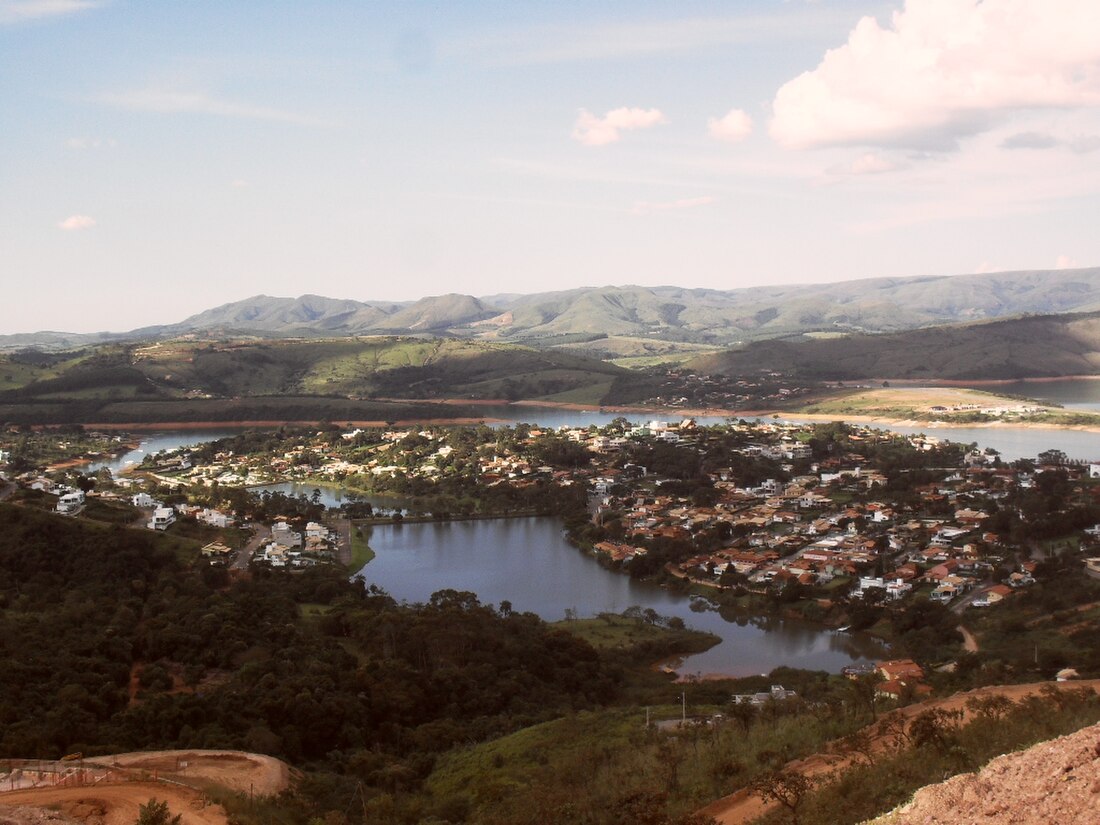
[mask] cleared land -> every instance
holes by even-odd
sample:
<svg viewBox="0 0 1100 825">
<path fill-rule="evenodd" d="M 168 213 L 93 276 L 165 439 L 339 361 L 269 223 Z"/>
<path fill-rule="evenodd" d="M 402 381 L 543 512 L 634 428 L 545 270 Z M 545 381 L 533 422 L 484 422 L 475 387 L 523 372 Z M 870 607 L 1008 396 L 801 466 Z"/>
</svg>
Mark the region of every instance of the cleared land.
<svg viewBox="0 0 1100 825">
<path fill-rule="evenodd" d="M 1004 396 L 981 390 L 952 387 L 930 387 L 926 388 L 837 389 L 791 412 L 809 416 L 842 416 L 849 419 L 888 423 L 941 423 L 971 426 L 995 424 L 1100 427 L 1100 414 L 1083 411 L 1068 411 L 1032 400 Z"/>
<path fill-rule="evenodd" d="M 951 711 L 961 710 L 968 719 L 970 714 L 966 705 L 968 699 L 998 695 L 1016 702 L 1029 696 L 1039 695 L 1044 688 L 1072 689 L 1089 688 L 1100 693 L 1100 680 L 1083 680 L 1063 683 L 1049 682 L 987 687 L 909 705 L 892 712 L 867 728 L 878 749 L 885 751 L 890 747 L 893 735 L 889 730 L 890 720 L 899 718 L 908 720 L 923 712 L 934 708 Z M 722 825 L 744 825 L 774 809 L 777 803 L 767 801 L 743 788 L 703 808 L 700 813 L 713 817 Z M 787 763 L 783 769 L 811 777 L 823 777 L 855 764 L 857 757 L 843 753 L 826 751 Z"/>
<path fill-rule="evenodd" d="M 208 804 L 204 790 L 223 789 L 238 793 L 265 796 L 276 795 L 290 786 L 291 774 L 288 764 L 272 757 L 236 751 L 180 750 L 126 753 L 95 758 L 95 765 L 116 766 L 125 770 L 117 774 L 111 773 L 97 782 L 92 777 L 88 784 L 66 787 L 50 786 L 9 791 L 0 790 L 0 816 L 5 806 L 52 807 L 77 820 L 101 822 L 105 825 L 130 825 L 138 819 L 139 807 L 153 798 L 167 802 L 172 814 L 181 814 L 183 825 L 228 825 L 226 813 L 219 805 Z"/>
</svg>

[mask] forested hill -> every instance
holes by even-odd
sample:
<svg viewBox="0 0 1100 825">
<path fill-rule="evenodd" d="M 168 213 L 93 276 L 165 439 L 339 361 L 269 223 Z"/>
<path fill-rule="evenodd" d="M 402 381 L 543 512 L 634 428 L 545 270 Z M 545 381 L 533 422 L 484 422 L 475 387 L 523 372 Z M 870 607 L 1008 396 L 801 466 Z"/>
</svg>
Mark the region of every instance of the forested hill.
<svg viewBox="0 0 1100 825">
<path fill-rule="evenodd" d="M 414 302 L 364 301 L 309 295 L 294 298 L 260 295 L 214 307 L 172 324 L 139 328 L 126 333 L 70 334 L 56 332 L 0 336 L 0 348 L 37 347 L 69 347 L 122 340 L 165 339 L 189 334 L 268 337 L 397 334 L 473 337 L 488 340 L 537 341 L 544 345 L 573 344 L 579 339 L 636 338 L 652 341 L 721 345 L 821 331 L 884 332 L 1033 313 L 1081 312 L 1100 309 L 1100 268 L 1068 270 L 1044 270 L 910 278 L 880 278 L 820 284 L 781 285 L 720 290 L 677 287 L 607 286 L 530 294 L 510 293 L 479 297 L 457 294 L 426 297 Z"/>
<path fill-rule="evenodd" d="M 757 342 L 744 348 L 693 359 L 686 365 L 700 372 L 739 375 L 765 370 L 784 371 L 807 379 L 852 380 L 875 378 L 969 380 L 1026 378 L 1100 374 L 1100 312 L 1083 314 L 1026 317 L 978 324 L 934 328 L 879 335 L 854 335 L 825 339 Z"/>
</svg>

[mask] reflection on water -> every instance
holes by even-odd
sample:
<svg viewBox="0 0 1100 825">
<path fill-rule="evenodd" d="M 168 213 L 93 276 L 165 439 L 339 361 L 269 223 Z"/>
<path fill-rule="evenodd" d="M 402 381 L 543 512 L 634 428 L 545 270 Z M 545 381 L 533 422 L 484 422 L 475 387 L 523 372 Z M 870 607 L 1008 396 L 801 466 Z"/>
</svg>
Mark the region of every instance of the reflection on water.
<svg viewBox="0 0 1100 825">
<path fill-rule="evenodd" d="M 361 571 L 367 582 L 379 585 L 400 601 L 425 602 L 435 591 L 447 588 L 475 592 L 483 603 L 495 605 L 507 599 L 517 611 L 531 611 L 550 621 L 563 619 L 567 608 L 584 617 L 607 611 L 618 613 L 632 606 L 652 608 L 664 616 L 678 616 L 692 627 L 717 634 L 724 641 L 708 651 L 686 658 L 679 671 L 685 674 L 719 673 L 741 675 L 766 672 L 780 665 L 835 671 L 851 661 L 884 656 L 885 652 L 874 639 L 856 634 L 838 634 L 807 622 L 694 609 L 690 597 L 607 570 L 566 542 L 558 520 L 551 518 L 526 518 L 469 522 L 387 525 L 372 528 L 370 543 L 378 556 Z"/>
</svg>

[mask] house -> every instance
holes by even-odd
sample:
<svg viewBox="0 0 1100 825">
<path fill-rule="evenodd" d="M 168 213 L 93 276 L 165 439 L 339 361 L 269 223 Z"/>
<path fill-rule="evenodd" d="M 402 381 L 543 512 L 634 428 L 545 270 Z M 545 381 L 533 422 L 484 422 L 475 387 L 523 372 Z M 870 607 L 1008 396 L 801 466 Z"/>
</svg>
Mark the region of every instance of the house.
<svg viewBox="0 0 1100 825">
<path fill-rule="evenodd" d="M 196 520 L 218 528 L 226 528 L 232 526 L 235 520 L 232 516 L 215 509 L 205 508 L 195 513 Z"/>
<path fill-rule="evenodd" d="M 997 603 L 1012 594 L 1013 590 L 1008 585 L 998 584 L 989 589 L 985 595 L 986 603 L 991 605 Z"/>
<path fill-rule="evenodd" d="M 203 557 L 210 559 L 212 563 L 226 563 L 232 555 L 233 551 L 230 547 L 219 541 L 214 541 L 202 547 L 200 551 Z"/>
<path fill-rule="evenodd" d="M 131 502 L 135 507 L 144 508 L 154 508 L 159 506 L 159 502 L 146 492 L 140 492 L 131 497 Z"/>
<path fill-rule="evenodd" d="M 886 681 L 896 680 L 907 681 L 919 681 L 924 679 L 923 669 L 911 659 L 894 660 L 877 662 L 876 669 Z"/>
<path fill-rule="evenodd" d="M 169 507 L 157 507 L 153 513 L 153 517 L 147 524 L 148 529 L 161 530 L 166 530 L 176 519 L 176 513 L 174 509 Z"/>
<path fill-rule="evenodd" d="M 60 496 L 55 510 L 60 514 L 65 515 L 72 515 L 77 513 L 84 506 L 85 500 L 85 494 L 81 491 L 73 491 Z"/>
<path fill-rule="evenodd" d="M 736 694 L 731 697 L 731 701 L 735 704 L 742 704 L 763 705 L 770 701 L 781 701 L 798 697 L 795 691 L 785 689 L 782 685 L 771 685 L 769 692 L 761 692 L 753 694 L 748 694 L 740 695 Z"/>
</svg>

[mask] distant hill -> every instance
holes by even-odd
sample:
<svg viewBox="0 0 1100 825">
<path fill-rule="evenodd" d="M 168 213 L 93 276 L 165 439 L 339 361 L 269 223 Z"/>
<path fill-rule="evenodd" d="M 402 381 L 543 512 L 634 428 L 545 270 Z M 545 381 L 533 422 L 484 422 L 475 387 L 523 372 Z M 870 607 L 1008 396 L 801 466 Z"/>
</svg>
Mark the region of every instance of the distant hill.
<svg viewBox="0 0 1100 825">
<path fill-rule="evenodd" d="M 857 335 L 802 341 L 759 341 L 741 349 L 697 357 L 685 365 L 700 372 L 735 375 L 774 370 L 813 380 L 854 380 L 874 378 L 970 380 L 1068 376 L 1100 374 L 1100 312 L 1080 314 L 1038 316 L 876 335 Z"/>
<path fill-rule="evenodd" d="M 833 283 L 716 290 L 669 287 L 610 286 L 533 294 L 504 293 L 480 298 L 458 294 L 428 297 L 414 303 L 368 302 L 308 295 L 292 298 L 257 296 L 207 310 L 174 324 L 146 327 L 123 333 L 70 334 L 57 332 L 0 336 L 0 350 L 34 346 L 58 349 L 125 340 L 164 339 L 190 335 L 206 337 L 338 337 L 375 334 L 409 334 L 523 342 L 552 346 L 588 341 L 587 351 L 622 351 L 611 339 L 628 338 L 720 346 L 814 332 L 885 332 L 1014 316 L 1100 310 L 1100 268 L 909 278 L 884 278 Z M 606 348 L 593 339 L 610 340 Z"/>
<path fill-rule="evenodd" d="M 652 395 L 658 379 L 601 361 L 564 352 L 533 349 L 512 344 L 433 338 L 372 336 L 364 338 L 211 342 L 180 341 L 148 344 L 112 344 L 56 355 L 22 352 L 0 356 L 0 421 L 47 423 L 70 421 L 321 420 L 360 420 L 452 417 L 475 414 L 468 409 L 415 406 L 420 399 L 535 399 L 597 404 L 608 398 L 627 402 Z M 399 401 L 391 411 L 384 405 L 394 399 Z"/>
</svg>

